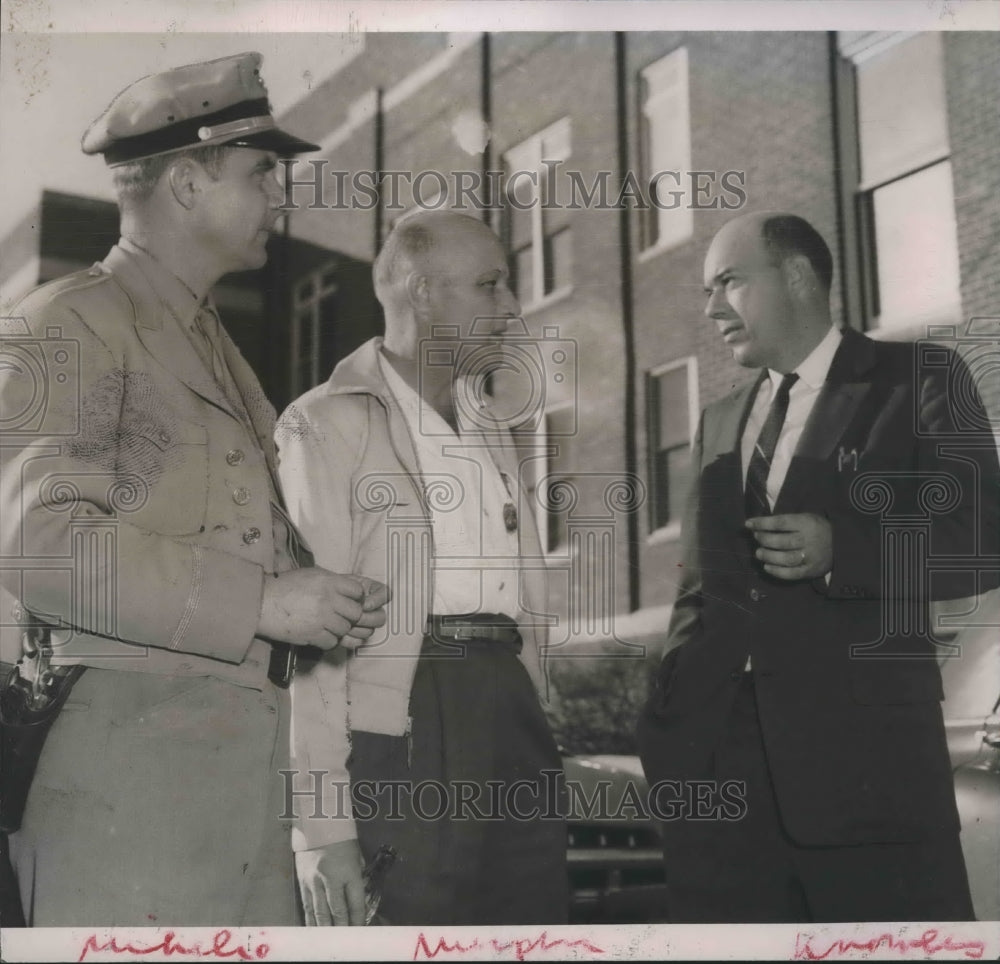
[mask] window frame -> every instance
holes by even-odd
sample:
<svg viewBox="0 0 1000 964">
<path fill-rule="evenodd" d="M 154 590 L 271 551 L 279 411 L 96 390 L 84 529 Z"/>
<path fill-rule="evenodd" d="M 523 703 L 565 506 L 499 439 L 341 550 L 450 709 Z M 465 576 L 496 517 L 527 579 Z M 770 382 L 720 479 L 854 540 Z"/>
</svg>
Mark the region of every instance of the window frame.
<svg viewBox="0 0 1000 964">
<path fill-rule="evenodd" d="M 659 399 L 657 379 L 670 372 L 686 368 L 688 411 L 688 450 L 693 450 L 700 414 L 700 400 L 698 378 L 698 359 L 696 355 L 689 355 L 649 368 L 645 374 L 647 462 L 647 482 L 649 495 L 648 530 L 647 543 L 675 540 L 680 536 L 681 514 L 674 518 L 668 517 L 666 525 L 658 525 L 658 486 L 659 478 L 656 465 L 657 457 L 661 451 L 673 451 L 684 447 L 682 443 L 663 450 L 659 448 Z M 654 384 L 657 388 L 654 397 Z"/>
</svg>

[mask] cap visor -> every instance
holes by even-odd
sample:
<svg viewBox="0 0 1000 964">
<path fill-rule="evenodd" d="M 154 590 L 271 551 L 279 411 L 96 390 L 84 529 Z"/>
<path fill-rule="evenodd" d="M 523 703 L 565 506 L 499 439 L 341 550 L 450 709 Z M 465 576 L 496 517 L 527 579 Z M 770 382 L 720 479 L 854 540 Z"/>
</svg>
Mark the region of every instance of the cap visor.
<svg viewBox="0 0 1000 964">
<path fill-rule="evenodd" d="M 283 156 L 287 156 L 320 150 L 320 145 L 308 142 L 278 129 L 272 129 L 239 137 L 226 143 L 233 145 L 240 145 L 265 150 L 271 150 Z"/>
</svg>

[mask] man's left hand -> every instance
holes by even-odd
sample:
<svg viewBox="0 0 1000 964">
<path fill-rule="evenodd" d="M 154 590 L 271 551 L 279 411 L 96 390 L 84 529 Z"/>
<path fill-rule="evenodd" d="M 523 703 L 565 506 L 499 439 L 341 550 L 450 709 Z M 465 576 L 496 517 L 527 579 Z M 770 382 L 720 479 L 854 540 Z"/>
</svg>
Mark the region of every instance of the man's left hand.
<svg viewBox="0 0 1000 964">
<path fill-rule="evenodd" d="M 831 571 L 833 563 L 833 545 L 832 528 L 828 519 L 813 513 L 799 513 L 757 517 L 746 519 L 746 526 L 752 533 L 758 545 L 755 555 L 767 573 L 777 578 L 790 581 L 822 577 Z"/>
</svg>

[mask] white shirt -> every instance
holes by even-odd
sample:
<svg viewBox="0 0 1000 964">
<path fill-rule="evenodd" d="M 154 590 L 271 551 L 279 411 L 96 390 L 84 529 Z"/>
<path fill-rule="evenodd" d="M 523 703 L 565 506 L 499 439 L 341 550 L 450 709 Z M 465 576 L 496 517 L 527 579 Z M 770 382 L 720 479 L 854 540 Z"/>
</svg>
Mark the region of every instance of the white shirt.
<svg viewBox="0 0 1000 964">
<path fill-rule="evenodd" d="M 519 613 L 519 532 L 506 530 L 503 505 L 518 506 L 517 480 L 499 470 L 480 431 L 458 419 L 460 434 L 456 434 L 444 420 L 395 370 L 382 355 L 378 356 L 383 375 L 402 412 L 413 439 L 432 524 L 434 546 L 432 566 L 434 571 L 432 611 L 438 615 L 453 615 L 476 612 L 504 613 L 516 619 Z"/>
<path fill-rule="evenodd" d="M 800 377 L 790 388 L 788 411 L 777 441 L 766 485 L 767 502 L 773 508 L 785 479 L 794 452 L 826 378 L 842 337 L 839 329 L 832 327 L 807 358 L 793 371 Z M 780 373 L 768 369 L 768 377 L 762 381 L 748 417 L 741 442 L 742 469 L 744 486 L 752 453 L 767 416 L 775 388 L 784 376 Z"/>
</svg>

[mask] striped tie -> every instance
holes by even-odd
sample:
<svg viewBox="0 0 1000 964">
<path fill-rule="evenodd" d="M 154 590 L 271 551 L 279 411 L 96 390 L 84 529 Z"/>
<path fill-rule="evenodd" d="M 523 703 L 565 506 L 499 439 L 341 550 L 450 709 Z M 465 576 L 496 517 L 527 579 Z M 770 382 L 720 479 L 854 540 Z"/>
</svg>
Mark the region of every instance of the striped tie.
<svg viewBox="0 0 1000 964">
<path fill-rule="evenodd" d="M 745 509 L 747 518 L 769 515 L 772 511 L 767 497 L 766 485 L 775 450 L 787 412 L 791 387 L 799 376 L 793 373 L 783 376 L 771 404 L 764 424 L 756 442 L 747 472 L 745 492 Z"/>
</svg>

